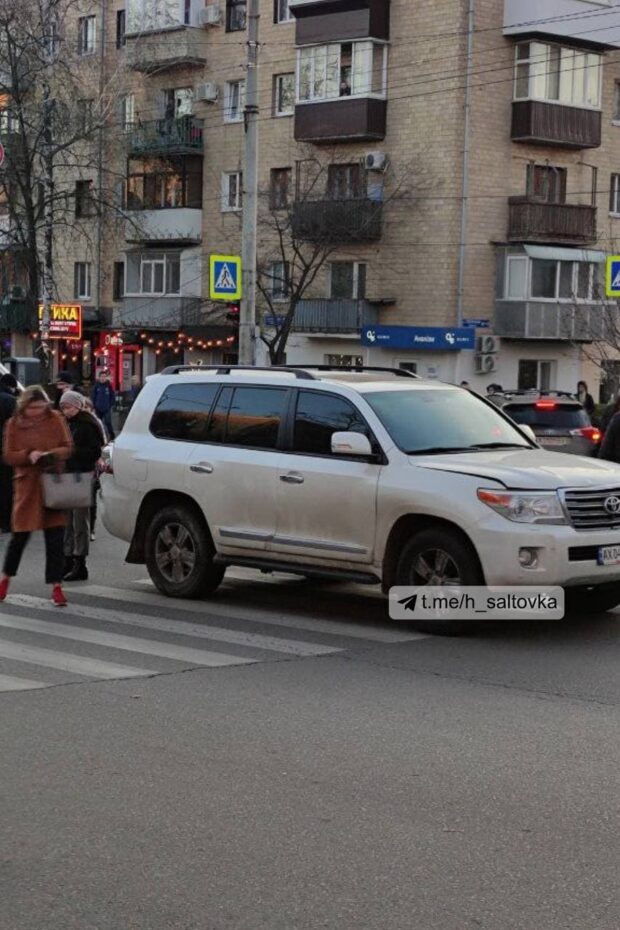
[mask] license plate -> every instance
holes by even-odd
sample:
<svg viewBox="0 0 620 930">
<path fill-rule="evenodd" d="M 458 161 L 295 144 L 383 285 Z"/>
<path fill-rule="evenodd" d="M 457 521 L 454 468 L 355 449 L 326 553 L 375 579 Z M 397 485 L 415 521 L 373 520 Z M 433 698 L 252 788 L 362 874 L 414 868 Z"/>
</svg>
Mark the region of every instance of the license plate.
<svg viewBox="0 0 620 930">
<path fill-rule="evenodd" d="M 602 566 L 616 565 L 620 565 L 620 545 L 600 547 L 598 551 L 598 564 Z"/>
<path fill-rule="evenodd" d="M 540 444 L 545 446 L 547 445 L 556 447 L 559 446 L 563 446 L 568 444 L 568 439 L 556 437 L 539 437 Z"/>
</svg>

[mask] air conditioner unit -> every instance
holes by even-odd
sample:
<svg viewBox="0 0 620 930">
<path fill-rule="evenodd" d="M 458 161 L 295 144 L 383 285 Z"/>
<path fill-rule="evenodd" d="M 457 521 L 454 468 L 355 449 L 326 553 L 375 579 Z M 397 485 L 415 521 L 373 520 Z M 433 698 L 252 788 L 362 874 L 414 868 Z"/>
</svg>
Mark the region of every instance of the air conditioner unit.
<svg viewBox="0 0 620 930">
<path fill-rule="evenodd" d="M 492 354 L 477 354 L 474 359 L 475 363 L 475 374 L 487 374 L 495 371 L 496 369 L 497 357 Z"/>
<path fill-rule="evenodd" d="M 218 100 L 219 92 L 218 85 L 213 82 L 207 82 L 196 85 L 194 98 L 198 101 L 214 102 Z"/>
<path fill-rule="evenodd" d="M 205 26 L 216 26 L 221 24 L 222 20 L 222 12 L 221 7 L 217 4 L 209 4 L 199 11 L 199 24 Z"/>
<path fill-rule="evenodd" d="M 482 355 L 493 354 L 497 353 L 499 350 L 499 341 L 498 337 L 491 335 L 482 335 L 477 337 L 477 352 Z"/>
<path fill-rule="evenodd" d="M 364 168 L 369 171 L 385 171 L 388 164 L 388 157 L 385 152 L 376 151 L 370 152 L 365 155 L 363 160 Z"/>
</svg>

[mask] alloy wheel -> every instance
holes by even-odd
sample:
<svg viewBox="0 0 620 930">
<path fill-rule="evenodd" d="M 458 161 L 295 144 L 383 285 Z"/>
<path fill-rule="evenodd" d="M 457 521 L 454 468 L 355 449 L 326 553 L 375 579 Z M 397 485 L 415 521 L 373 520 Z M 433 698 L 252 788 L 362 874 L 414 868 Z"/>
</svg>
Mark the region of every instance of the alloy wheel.
<svg viewBox="0 0 620 930">
<path fill-rule="evenodd" d="M 184 582 L 192 573 L 196 565 L 196 547 L 192 536 L 186 527 L 178 523 L 169 523 L 162 527 L 155 540 L 155 558 L 158 569 L 166 580 L 178 584 Z"/>
</svg>

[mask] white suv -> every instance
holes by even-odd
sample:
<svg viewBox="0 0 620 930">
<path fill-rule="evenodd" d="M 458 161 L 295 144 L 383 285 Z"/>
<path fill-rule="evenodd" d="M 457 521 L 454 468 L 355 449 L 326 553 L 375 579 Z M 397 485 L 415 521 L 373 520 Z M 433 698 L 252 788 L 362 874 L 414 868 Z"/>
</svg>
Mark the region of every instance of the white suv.
<svg viewBox="0 0 620 930">
<path fill-rule="evenodd" d="M 563 585 L 573 607 L 596 613 L 620 604 L 620 468 L 612 463 L 542 451 L 526 428 L 518 427 L 489 401 L 459 388 L 386 369 L 275 368 L 270 369 L 178 367 L 148 378 L 115 444 L 102 485 L 105 525 L 111 533 L 131 543 L 126 561 L 145 564 L 156 587 L 168 596 L 190 598 L 206 594 L 218 587 L 229 564 L 381 584 L 386 592 L 393 584 Z M 455 624 L 433 623 L 433 632 L 456 632 Z"/>
</svg>

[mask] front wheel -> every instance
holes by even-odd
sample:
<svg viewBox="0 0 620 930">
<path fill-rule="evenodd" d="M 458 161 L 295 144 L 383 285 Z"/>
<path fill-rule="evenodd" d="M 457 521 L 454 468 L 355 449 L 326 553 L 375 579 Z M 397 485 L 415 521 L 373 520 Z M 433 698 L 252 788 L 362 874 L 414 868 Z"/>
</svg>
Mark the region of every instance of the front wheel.
<svg viewBox="0 0 620 930">
<path fill-rule="evenodd" d="M 204 524 L 190 508 L 170 506 L 161 510 L 153 518 L 146 532 L 146 564 L 151 579 L 160 592 L 169 597 L 184 598 L 197 598 L 215 591 L 224 577 L 225 568 L 214 563 L 215 550 Z"/>
<path fill-rule="evenodd" d="M 430 528 L 417 532 L 405 546 L 398 561 L 395 583 L 399 586 L 475 586 L 484 584 L 478 561 L 472 547 L 456 533 L 448 529 Z M 438 635 L 460 635 L 471 629 L 471 622 L 439 618 L 414 620 L 414 624 L 417 630 Z"/>
<path fill-rule="evenodd" d="M 576 615 L 594 615 L 604 613 L 620 605 L 620 583 L 573 589 L 569 588 L 565 589 L 566 605 L 566 613 Z"/>
</svg>

